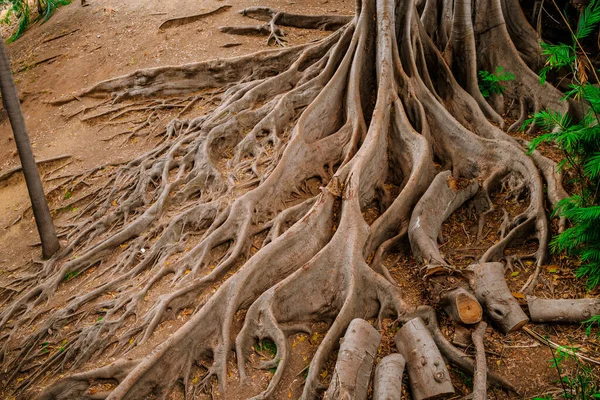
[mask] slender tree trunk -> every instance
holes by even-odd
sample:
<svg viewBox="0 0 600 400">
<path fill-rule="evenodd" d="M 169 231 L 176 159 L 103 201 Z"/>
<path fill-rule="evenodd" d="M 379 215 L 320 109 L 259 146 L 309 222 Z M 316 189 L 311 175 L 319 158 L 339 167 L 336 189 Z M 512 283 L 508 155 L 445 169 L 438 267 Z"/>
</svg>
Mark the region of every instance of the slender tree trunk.
<svg viewBox="0 0 600 400">
<path fill-rule="evenodd" d="M 13 80 L 9 59 L 2 41 L 0 45 L 0 88 L 2 95 L 2 100 L 9 117 L 29 194 L 35 219 L 42 245 L 43 258 L 50 258 L 60 247 L 45 196 L 42 184 L 32 150 L 21 109 L 16 87 Z"/>
</svg>

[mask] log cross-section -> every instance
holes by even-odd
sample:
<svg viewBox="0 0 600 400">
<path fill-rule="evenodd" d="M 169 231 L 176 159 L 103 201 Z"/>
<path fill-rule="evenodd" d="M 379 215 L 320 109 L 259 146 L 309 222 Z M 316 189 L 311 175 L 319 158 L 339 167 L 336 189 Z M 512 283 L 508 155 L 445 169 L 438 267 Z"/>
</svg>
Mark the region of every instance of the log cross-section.
<svg viewBox="0 0 600 400">
<path fill-rule="evenodd" d="M 453 394 L 454 390 L 451 380 L 444 361 L 436 345 L 427 328 L 421 318 L 414 318 L 406 323 L 395 336 L 395 342 L 399 352 L 406 360 L 410 386 L 413 400 L 438 399 Z"/>
</svg>

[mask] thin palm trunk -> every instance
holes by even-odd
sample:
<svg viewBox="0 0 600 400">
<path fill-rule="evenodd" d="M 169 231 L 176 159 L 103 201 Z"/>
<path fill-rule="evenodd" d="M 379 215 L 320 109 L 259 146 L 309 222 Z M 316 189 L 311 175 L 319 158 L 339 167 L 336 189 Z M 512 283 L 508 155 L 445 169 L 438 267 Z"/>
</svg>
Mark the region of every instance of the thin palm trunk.
<svg viewBox="0 0 600 400">
<path fill-rule="evenodd" d="M 0 88 L 2 95 L 2 100 L 9 117 L 29 194 L 36 223 L 42 245 L 43 258 L 50 258 L 60 247 L 45 196 L 42 184 L 32 150 L 21 109 L 17 91 L 12 75 L 9 59 L 2 41 L 0 45 Z"/>
</svg>

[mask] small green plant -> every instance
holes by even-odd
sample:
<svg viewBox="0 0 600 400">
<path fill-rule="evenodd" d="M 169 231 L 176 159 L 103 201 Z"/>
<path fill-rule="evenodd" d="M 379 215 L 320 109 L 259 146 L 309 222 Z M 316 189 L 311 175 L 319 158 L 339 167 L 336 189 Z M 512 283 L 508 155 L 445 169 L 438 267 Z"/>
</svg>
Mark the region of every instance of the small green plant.
<svg viewBox="0 0 600 400">
<path fill-rule="evenodd" d="M 600 315 L 596 315 L 587 320 L 582 322 L 582 324 L 587 325 L 586 328 L 586 334 L 589 338 L 591 335 L 591 331 L 594 325 L 596 325 L 599 329 L 600 327 Z M 597 334 L 597 338 L 600 338 L 600 328 Z"/>
<path fill-rule="evenodd" d="M 48 352 L 49 351 L 48 346 L 49 346 L 49 342 L 43 342 L 41 345 L 41 353 L 44 354 Z"/>
<path fill-rule="evenodd" d="M 272 341 L 267 339 L 264 339 L 260 341 L 255 345 L 255 349 L 257 353 L 265 353 L 270 355 L 274 357 L 277 352 L 277 348 L 276 344 Z"/>
<path fill-rule="evenodd" d="M 452 371 L 459 375 L 467 387 L 472 388 L 473 384 L 473 379 L 472 375 L 466 374 L 462 371 L 458 369 L 454 368 L 453 367 Z"/>
<path fill-rule="evenodd" d="M 560 346 L 554 353 L 550 362 L 552 368 L 556 369 L 559 378 L 556 382 L 561 384 L 562 390 L 562 397 L 566 399 L 588 400 L 595 399 L 600 399 L 600 382 L 591 367 L 587 366 L 575 355 L 578 349 L 577 347 Z M 564 362 L 571 358 L 575 366 L 571 368 L 566 367 Z"/>
<path fill-rule="evenodd" d="M 17 22 L 17 27 L 14 33 L 9 38 L 6 42 L 11 43 L 17 39 L 26 31 L 30 24 L 31 20 L 31 12 L 28 0 L 0 0 L 0 7 L 7 7 L 7 12 L 4 18 L 0 21 L 6 24 L 10 24 L 15 18 Z M 38 16 L 35 21 L 40 20 L 44 23 L 51 17 L 59 6 L 70 4 L 70 0 L 37 0 L 36 3 L 37 4 Z"/>
<path fill-rule="evenodd" d="M 504 70 L 503 66 L 498 66 L 493 73 L 488 71 L 482 70 L 478 72 L 479 89 L 483 96 L 486 98 L 490 97 L 493 94 L 501 94 L 505 91 L 505 87 L 500 83 L 507 81 L 511 81 L 515 79 L 515 77 L 513 73 Z"/>
<path fill-rule="evenodd" d="M 80 273 L 77 271 L 71 271 L 66 274 L 65 275 L 64 280 L 67 281 L 68 281 L 77 276 Z"/>
<path fill-rule="evenodd" d="M 588 82 L 589 60 L 580 46 L 579 40 L 589 35 L 600 21 L 600 0 L 593 0 L 582 14 L 577 30 L 573 31 L 573 43 L 556 45 L 542 44 L 544 54 L 548 56 L 546 65 L 540 73 L 540 82 L 545 82 L 547 72 L 553 69 L 567 67 L 571 69 L 573 81 L 564 99 L 579 105 L 584 113 L 580 121 L 575 122 L 569 115 L 551 111 L 542 111 L 535 114 L 523 124 L 523 128 L 532 122 L 547 132 L 532 140 L 529 147 L 530 152 L 536 149 L 541 143 L 551 142 L 562 152 L 563 158 L 558 165 L 559 169 L 570 170 L 575 190 L 574 194 L 558 203 L 553 214 L 568 219 L 572 226 L 552 239 L 551 247 L 554 252 L 565 252 L 580 259 L 582 263 L 575 273 L 579 278 L 587 278 L 587 286 L 591 289 L 600 284 L 600 98 L 600 89 Z"/>
</svg>

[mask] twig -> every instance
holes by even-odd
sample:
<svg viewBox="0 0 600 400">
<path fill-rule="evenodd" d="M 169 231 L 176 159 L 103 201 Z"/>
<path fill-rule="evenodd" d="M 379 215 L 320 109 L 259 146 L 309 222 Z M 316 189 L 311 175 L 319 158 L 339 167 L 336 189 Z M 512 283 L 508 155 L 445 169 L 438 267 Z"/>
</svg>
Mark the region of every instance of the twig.
<svg viewBox="0 0 600 400">
<path fill-rule="evenodd" d="M 74 33 L 80 30 L 81 29 L 77 28 L 69 32 L 63 33 L 46 39 L 41 42 L 43 43 L 47 43 L 56 40 Z"/>
<path fill-rule="evenodd" d="M 555 1 L 556 0 L 551 0 L 558 11 L 572 36 L 578 46 L 582 52 L 587 61 L 588 61 L 589 65 L 593 66 L 594 64 L 592 63 L 583 47 L 580 43 L 576 35 L 573 31 L 570 25 L 563 14 Z M 600 79 L 597 74 L 595 68 L 591 68 L 592 71 L 597 82 L 600 82 Z"/>
<path fill-rule="evenodd" d="M 20 166 L 14 167 L 0 174 L 0 182 L 5 180 L 9 178 L 16 173 L 22 171 L 22 166 L 18 165 Z M 40 164 L 52 162 L 61 160 L 66 158 L 70 158 L 72 156 L 70 155 L 61 155 L 59 156 L 53 157 L 36 161 L 36 164 Z"/>
<path fill-rule="evenodd" d="M 482 320 L 472 334 L 472 340 L 475 346 L 476 351 L 475 362 L 475 369 L 473 381 L 473 400 L 485 400 L 487 397 L 487 371 L 485 350 L 483 341 L 487 324 Z"/>
<path fill-rule="evenodd" d="M 208 16 L 210 16 L 230 9 L 232 6 L 228 5 L 224 5 L 214 10 L 208 12 L 195 15 L 188 16 L 169 19 L 164 22 L 159 26 L 159 30 L 163 30 L 168 28 L 177 27 L 195 22 Z"/>
<path fill-rule="evenodd" d="M 545 344 L 554 349 L 558 350 L 582 360 L 598 365 L 600 365 L 600 361 L 595 359 L 590 358 L 581 354 L 581 353 L 573 351 L 565 347 L 555 343 L 551 341 L 532 330 L 526 327 L 522 327 L 523 331 L 525 332 L 535 339 L 539 341 L 543 344 Z"/>
<path fill-rule="evenodd" d="M 64 54 L 58 54 L 36 61 L 31 64 L 27 64 L 18 69 L 17 72 L 21 72 L 31 68 L 33 68 L 43 63 L 46 63 L 52 61 L 57 58 L 61 57 Z"/>
</svg>

